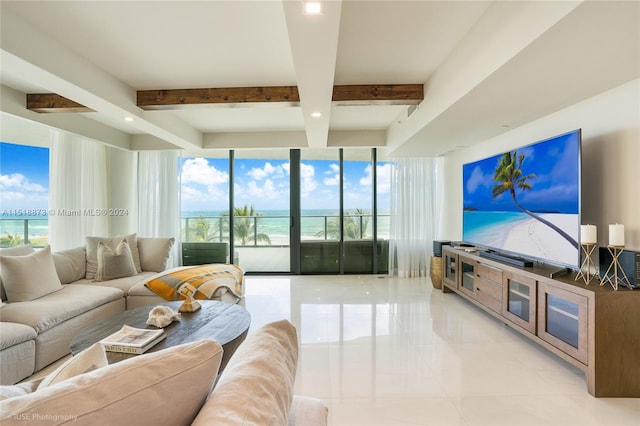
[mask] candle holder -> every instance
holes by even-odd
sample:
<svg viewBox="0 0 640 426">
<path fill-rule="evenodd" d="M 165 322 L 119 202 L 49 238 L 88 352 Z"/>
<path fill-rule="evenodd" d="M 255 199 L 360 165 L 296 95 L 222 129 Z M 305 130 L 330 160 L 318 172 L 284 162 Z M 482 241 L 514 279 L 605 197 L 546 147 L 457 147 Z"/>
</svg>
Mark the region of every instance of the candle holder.
<svg viewBox="0 0 640 426">
<path fill-rule="evenodd" d="M 597 277 L 597 271 L 596 274 L 592 274 L 592 267 L 596 267 L 592 260 L 592 256 L 596 246 L 596 244 L 592 243 L 585 243 L 581 244 L 582 250 L 584 254 L 583 262 L 582 262 L 579 273 L 576 275 L 575 280 L 576 281 L 582 278 L 587 286 L 592 279 Z"/>
<path fill-rule="evenodd" d="M 618 259 L 620 255 L 624 251 L 624 246 L 619 246 L 609 245 L 608 249 L 612 257 L 612 261 L 610 265 L 604 275 L 602 281 L 600 285 L 602 286 L 606 283 L 610 284 L 614 290 L 618 290 L 618 285 L 626 283 L 627 288 L 632 289 L 629 280 L 620 264 Z M 612 275 L 608 274 L 612 271 Z M 622 275 L 618 276 L 620 272 Z"/>
</svg>

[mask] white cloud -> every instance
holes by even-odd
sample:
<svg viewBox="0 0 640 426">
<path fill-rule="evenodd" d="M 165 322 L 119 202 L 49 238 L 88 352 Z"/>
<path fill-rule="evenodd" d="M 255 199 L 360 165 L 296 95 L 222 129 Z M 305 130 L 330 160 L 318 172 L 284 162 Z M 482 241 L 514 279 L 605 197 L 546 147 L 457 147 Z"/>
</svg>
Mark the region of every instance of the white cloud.
<svg viewBox="0 0 640 426">
<path fill-rule="evenodd" d="M 246 174 L 249 176 L 253 179 L 256 180 L 261 180 L 268 176 L 268 173 L 263 169 L 257 168 L 253 168 Z"/>
<path fill-rule="evenodd" d="M 340 179 L 340 168 L 338 164 L 333 164 L 333 163 L 329 165 L 329 169 L 324 173 L 327 175 L 331 175 L 331 176 L 324 179 L 323 183 L 328 186 L 335 186 L 339 185 Z"/>
<path fill-rule="evenodd" d="M 266 179 L 262 187 L 254 181 L 250 182 L 248 186 L 248 192 L 250 196 L 255 197 L 259 197 L 262 199 L 272 200 L 277 199 L 283 194 L 276 190 L 275 186 L 271 179 Z"/>
<path fill-rule="evenodd" d="M 390 192 L 391 176 L 393 168 L 391 163 L 387 163 L 376 166 L 377 170 L 377 189 L 379 194 L 385 194 Z M 365 167 L 365 176 L 361 178 L 359 182 L 361 186 L 369 187 L 372 183 L 372 168 L 370 164 Z"/>
<path fill-rule="evenodd" d="M 15 201 L 22 200 L 25 198 L 25 194 L 21 192 L 11 191 L 4 191 L 0 192 L 0 200 L 5 201 Z"/>
<path fill-rule="evenodd" d="M 181 190 L 181 196 L 183 201 L 190 201 L 201 200 L 205 197 L 205 193 L 197 189 L 187 185 L 182 185 Z"/>
<path fill-rule="evenodd" d="M 246 174 L 255 180 L 261 180 L 269 176 L 278 177 L 283 177 L 289 175 L 289 162 L 281 164 L 283 165 L 278 165 L 274 166 L 270 163 L 266 162 L 262 168 L 253 168 Z"/>
<path fill-rule="evenodd" d="M 315 173 L 315 169 L 313 165 L 306 164 L 301 162 L 300 166 L 301 182 L 301 195 L 303 198 L 307 198 L 311 192 L 316 190 L 318 185 L 314 178 Z"/>
<path fill-rule="evenodd" d="M 221 171 L 210 165 L 207 159 L 203 158 L 192 158 L 185 161 L 182 167 L 182 183 L 195 183 L 205 185 L 216 185 L 228 182 L 229 176 L 227 172 Z"/>
<path fill-rule="evenodd" d="M 481 168 L 478 166 L 475 167 L 466 183 L 467 190 L 470 194 L 475 192 L 479 187 L 489 187 L 492 181 L 492 177 L 489 174 L 485 175 L 482 172 Z"/>
<path fill-rule="evenodd" d="M 25 176 L 19 173 L 15 173 L 10 175 L 0 175 L 0 190 L 14 189 L 18 191 L 33 192 L 37 192 L 42 193 L 47 192 L 47 188 L 35 183 L 31 183 Z"/>
<path fill-rule="evenodd" d="M 301 177 L 304 178 L 312 178 L 315 174 L 315 169 L 313 165 L 312 165 L 301 163 L 300 165 L 300 169 Z"/>
<path fill-rule="evenodd" d="M 48 201 L 48 189 L 40 184 L 30 182 L 27 177 L 19 173 L 7 175 L 0 175 L 0 199 L 3 203 L 3 207 L 9 209 L 30 208 L 46 206 Z"/>
</svg>

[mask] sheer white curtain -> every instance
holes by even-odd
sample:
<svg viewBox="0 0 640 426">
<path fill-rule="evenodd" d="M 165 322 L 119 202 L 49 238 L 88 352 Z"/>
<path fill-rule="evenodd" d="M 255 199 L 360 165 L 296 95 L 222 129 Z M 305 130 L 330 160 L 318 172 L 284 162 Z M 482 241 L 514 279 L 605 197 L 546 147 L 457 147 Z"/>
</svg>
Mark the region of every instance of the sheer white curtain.
<svg viewBox="0 0 640 426">
<path fill-rule="evenodd" d="M 424 276 L 428 274 L 433 241 L 436 227 L 435 219 L 436 215 L 436 162 L 432 159 L 418 159 L 393 159 L 394 167 L 391 179 L 391 218 L 390 241 L 390 263 L 389 274 L 405 277 Z"/>
<path fill-rule="evenodd" d="M 142 237 L 175 237 L 176 243 L 173 253 L 173 265 L 179 265 L 180 229 L 180 204 L 178 166 L 179 151 L 143 151 L 138 154 L 138 183 L 137 187 L 138 197 L 138 235 Z"/>
<path fill-rule="evenodd" d="M 62 250 L 85 245 L 85 236 L 106 236 L 109 232 L 109 217 L 104 213 L 108 207 L 108 187 L 106 164 L 106 148 L 103 144 L 91 141 L 69 133 L 58 131 L 51 131 L 49 199 L 49 240 L 53 250 Z"/>
</svg>

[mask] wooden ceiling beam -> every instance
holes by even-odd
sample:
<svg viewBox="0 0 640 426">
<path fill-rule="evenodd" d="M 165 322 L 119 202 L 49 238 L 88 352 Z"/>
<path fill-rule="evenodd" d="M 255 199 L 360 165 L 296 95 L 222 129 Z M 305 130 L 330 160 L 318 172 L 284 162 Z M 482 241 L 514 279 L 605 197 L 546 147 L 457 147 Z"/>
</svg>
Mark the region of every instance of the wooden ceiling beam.
<svg viewBox="0 0 640 426">
<path fill-rule="evenodd" d="M 423 84 L 407 84 L 379 85 L 375 84 L 373 85 L 344 85 L 334 86 L 332 100 L 334 104 L 341 105 L 417 105 L 423 101 L 424 97 L 424 88 Z"/>
<path fill-rule="evenodd" d="M 137 106 L 145 110 L 174 109 L 181 106 L 209 104 L 231 104 L 254 103 L 279 103 L 283 102 L 298 105 L 300 100 L 297 86 L 269 86 L 267 87 L 243 87 L 221 88 L 183 89 L 153 90 L 137 91 Z"/>
<path fill-rule="evenodd" d="M 137 106 L 144 110 L 167 110 L 196 105 L 211 104 L 277 103 L 288 103 L 290 107 L 299 105 L 300 99 L 297 86 L 268 86 L 266 87 L 249 87 L 149 90 L 137 91 Z M 332 102 L 337 106 L 350 105 L 418 105 L 424 98 L 424 86 L 420 84 L 379 85 L 338 85 L 333 88 Z M 92 110 L 71 100 L 56 94 L 27 94 L 27 109 L 38 112 L 46 113 L 57 112 L 91 112 Z"/>
<path fill-rule="evenodd" d="M 33 111 L 41 113 L 68 113 L 91 112 L 95 111 L 83 105 L 64 97 L 54 93 L 49 93 L 45 94 L 26 94 L 26 103 L 27 109 Z"/>
</svg>

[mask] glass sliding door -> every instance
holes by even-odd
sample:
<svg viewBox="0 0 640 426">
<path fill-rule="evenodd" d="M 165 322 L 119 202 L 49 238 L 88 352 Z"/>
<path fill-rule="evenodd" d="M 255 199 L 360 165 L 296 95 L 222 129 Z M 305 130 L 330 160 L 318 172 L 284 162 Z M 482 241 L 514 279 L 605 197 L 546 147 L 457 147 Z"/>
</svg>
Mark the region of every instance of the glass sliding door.
<svg viewBox="0 0 640 426">
<path fill-rule="evenodd" d="M 193 265 L 209 263 L 221 263 L 230 262 L 229 191 L 229 183 L 230 179 L 228 151 L 223 151 L 218 154 L 210 154 L 206 157 L 184 157 L 179 160 L 179 165 L 181 185 L 181 221 L 182 261 L 184 265 Z"/>
<path fill-rule="evenodd" d="M 372 163 L 371 150 L 366 148 L 359 149 L 343 149 L 343 156 L 343 230 L 344 249 L 343 266 L 344 273 L 374 273 L 373 266 L 375 248 L 373 236 L 374 226 L 373 203 L 374 172 Z"/>
<path fill-rule="evenodd" d="M 376 159 L 375 177 L 376 187 L 375 191 L 376 195 L 376 206 L 375 217 L 377 246 L 376 269 L 375 273 L 388 273 L 388 263 L 390 230 L 390 212 L 391 208 L 390 197 L 391 177 L 393 169 L 393 163 L 385 161 L 385 159 L 378 156 Z"/>
<path fill-rule="evenodd" d="M 264 273 L 340 274 L 345 273 L 386 273 L 388 268 L 389 208 L 389 180 L 391 163 L 376 163 L 376 149 L 317 149 L 291 150 L 285 149 L 221 151 L 217 154 L 207 153 L 207 157 L 188 157 L 180 159 L 183 260 L 184 265 L 208 263 L 234 262 L 247 272 Z"/>
<path fill-rule="evenodd" d="M 301 151 L 300 157 L 300 272 L 304 274 L 323 273 L 340 273 L 341 216 L 340 212 L 341 200 L 340 182 L 341 176 L 339 151 L 328 149 L 317 150 L 307 149 Z"/>
<path fill-rule="evenodd" d="M 290 272 L 290 231 L 291 227 L 290 196 L 290 151 L 286 149 L 272 149 L 268 150 L 234 150 L 233 197 L 234 201 L 233 216 L 233 226 L 234 250 L 237 254 L 237 264 L 247 272 Z"/>
</svg>

